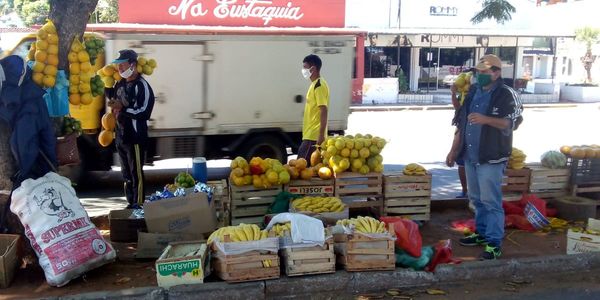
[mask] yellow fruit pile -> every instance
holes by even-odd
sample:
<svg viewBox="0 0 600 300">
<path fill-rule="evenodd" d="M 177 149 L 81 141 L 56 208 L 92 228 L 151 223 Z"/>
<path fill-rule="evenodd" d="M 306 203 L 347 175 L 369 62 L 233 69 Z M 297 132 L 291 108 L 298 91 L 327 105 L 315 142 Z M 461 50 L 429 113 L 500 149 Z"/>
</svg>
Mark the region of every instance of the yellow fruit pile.
<svg viewBox="0 0 600 300">
<path fill-rule="evenodd" d="M 315 168 L 311 167 L 308 167 L 308 162 L 303 157 L 298 159 L 291 159 L 288 163 L 284 165 L 284 167 L 290 175 L 291 179 L 298 179 L 309 180 L 315 175 Z"/>
<path fill-rule="evenodd" d="M 577 159 L 585 159 L 600 158 L 600 145 L 583 145 L 581 146 L 562 146 L 560 149 L 561 152 L 567 156 Z"/>
<path fill-rule="evenodd" d="M 357 231 L 363 233 L 385 233 L 387 232 L 386 228 L 385 223 L 375 219 L 371 217 L 366 217 L 358 216 L 360 217 L 350 219 L 346 219 L 337 221 L 337 225 L 342 225 L 348 227 L 353 227 Z"/>
<path fill-rule="evenodd" d="M 264 159 L 257 157 L 252 158 L 249 164 L 243 157 L 236 157 L 230 164 L 231 171 L 230 174 L 230 181 L 237 186 L 252 185 L 257 188 L 268 188 L 274 185 L 288 184 L 290 180 L 290 175 L 279 161 L 270 158 Z"/>
<path fill-rule="evenodd" d="M 116 127 L 116 118 L 114 114 L 110 112 L 106 112 L 108 113 L 104 114 L 101 120 L 101 124 L 103 129 L 100 133 L 98 137 L 98 141 L 101 146 L 106 147 L 110 145 L 114 139 L 114 135 L 115 135 L 114 131 Z"/>
<path fill-rule="evenodd" d="M 113 88 L 116 82 L 120 81 L 122 78 L 119 73 L 117 69 L 111 64 L 105 66 L 96 72 L 96 74 L 100 76 L 105 88 Z"/>
<path fill-rule="evenodd" d="M 461 104 L 463 100 L 464 102 L 464 97 L 465 97 L 469 90 L 471 85 L 470 83 L 472 75 L 472 73 L 470 72 L 464 72 L 460 74 L 459 74 L 454 83 L 455 87 L 456 86 L 457 90 L 461 95 Z"/>
<path fill-rule="evenodd" d="M 68 55 L 69 65 L 69 79 L 70 83 L 69 92 L 69 102 L 73 105 L 87 105 L 91 104 L 93 100 L 92 89 L 92 85 L 91 81 L 94 76 L 94 72 L 92 64 L 91 64 L 89 55 L 80 41 L 76 37 L 71 46 L 71 50 Z"/>
<path fill-rule="evenodd" d="M 345 208 L 345 205 L 339 198 L 335 197 L 313 197 L 309 196 L 294 200 L 292 203 L 292 207 L 298 211 L 305 211 L 317 213 L 342 212 Z"/>
<path fill-rule="evenodd" d="M 150 59 L 143 57 L 138 57 L 137 64 L 137 72 L 141 74 L 148 75 L 148 76 L 153 74 L 154 70 L 157 66 L 156 60 L 154 59 Z"/>
<path fill-rule="evenodd" d="M 526 158 L 526 156 L 523 151 L 513 147 L 511 155 L 509 159 L 508 166 L 509 169 L 516 169 L 514 170 L 522 169 L 526 166 L 524 162 Z"/>
<path fill-rule="evenodd" d="M 371 172 L 383 172 L 383 158 L 380 154 L 386 144 L 385 140 L 378 137 L 374 137 L 369 134 L 364 135 L 356 134 L 355 136 L 347 135 L 349 136 L 328 137 L 320 146 L 323 150 L 321 151 L 322 161 L 326 163 L 335 173 L 341 173 L 349 170 L 363 174 Z"/>
<path fill-rule="evenodd" d="M 269 233 L 271 233 L 275 236 L 278 237 L 282 237 L 291 235 L 291 225 L 290 221 L 282 224 L 276 224 L 270 229 Z"/>
<path fill-rule="evenodd" d="M 403 168 L 403 173 L 404 175 L 413 176 L 423 176 L 427 174 L 427 170 L 425 168 L 418 164 L 414 163 L 409 163 L 411 164 L 406 165 L 404 169 Z"/>
<path fill-rule="evenodd" d="M 29 60 L 34 60 L 32 79 L 36 84 L 45 88 L 54 87 L 56 80 L 56 75 L 58 71 L 57 67 L 59 62 L 58 55 L 59 50 L 58 45 L 59 39 L 54 25 L 52 21 L 48 20 L 47 23 L 38 30 L 36 38 L 36 42 L 32 44 L 28 57 Z"/>
<path fill-rule="evenodd" d="M 232 226 L 222 227 L 212 233 L 207 240 L 208 244 L 212 243 L 217 237 L 223 243 L 227 234 L 233 242 L 255 241 L 264 239 L 268 237 L 268 232 L 265 230 L 261 230 L 257 225 L 253 224 L 241 224 L 237 226 Z"/>
</svg>

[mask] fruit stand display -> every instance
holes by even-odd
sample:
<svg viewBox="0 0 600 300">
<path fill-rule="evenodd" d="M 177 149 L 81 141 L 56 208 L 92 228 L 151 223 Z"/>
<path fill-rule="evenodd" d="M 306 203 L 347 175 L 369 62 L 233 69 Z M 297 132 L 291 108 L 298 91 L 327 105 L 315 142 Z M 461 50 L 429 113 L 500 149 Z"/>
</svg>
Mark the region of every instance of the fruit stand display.
<svg viewBox="0 0 600 300">
<path fill-rule="evenodd" d="M 212 266 L 217 276 L 223 280 L 230 282 L 240 282 L 272 279 L 280 278 L 280 268 L 278 252 L 279 248 L 279 241 L 277 237 L 269 237 L 267 231 L 261 231 L 257 225 L 253 224 L 241 224 L 237 226 L 222 227 L 210 235 L 207 241 L 210 246 L 212 253 Z"/>
<path fill-rule="evenodd" d="M 349 209 L 339 198 L 335 197 L 306 196 L 302 198 L 292 200 L 290 204 L 290 212 L 295 212 L 311 216 L 320 220 L 327 224 L 334 224 L 339 220 L 349 218 Z"/>
<path fill-rule="evenodd" d="M 241 157 L 237 157 L 231 163 L 230 183 L 231 207 L 231 225 L 237 225 L 241 223 L 262 224 L 266 213 L 278 194 L 283 190 L 282 185 L 290 182 L 290 175 L 279 161 L 272 159 L 263 159 L 256 157 L 252 158 L 250 162 Z"/>
<path fill-rule="evenodd" d="M 502 185 L 502 191 L 504 195 L 504 200 L 511 201 L 520 199 L 522 194 L 529 192 L 529 187 L 531 174 L 531 170 L 525 167 L 525 162 L 526 156 L 523 151 L 516 148 L 513 148 L 511 156 L 504 174 Z"/>
<path fill-rule="evenodd" d="M 430 214 L 431 190 L 432 176 L 423 167 L 417 164 L 408 164 L 401 173 L 384 174 L 384 214 L 388 216 L 401 216 L 413 220 L 430 220 Z"/>
<path fill-rule="evenodd" d="M 290 160 L 288 164 L 284 165 L 284 168 L 289 172 L 291 179 L 289 183 L 285 185 L 284 189 L 290 193 L 302 195 L 329 196 L 333 196 L 334 192 L 334 188 L 332 176 L 332 170 L 328 167 L 323 165 L 321 158 L 321 154 L 319 148 L 311 154 L 311 167 L 307 167 L 307 162 L 304 158 Z"/>
<path fill-rule="evenodd" d="M 394 243 L 395 233 L 391 224 L 388 229 L 384 223 L 369 217 L 359 217 L 355 219 L 340 220 L 338 224 L 344 227 L 344 233 L 334 233 L 335 250 L 338 264 L 343 265 L 346 271 L 371 271 L 394 270 L 396 261 Z"/>
<path fill-rule="evenodd" d="M 577 195 L 578 193 L 595 192 L 600 192 L 600 146 L 594 145 L 590 146 L 562 146 L 560 151 L 568 157 L 568 166 L 570 170 L 571 179 L 570 180 L 572 195 Z"/>
</svg>

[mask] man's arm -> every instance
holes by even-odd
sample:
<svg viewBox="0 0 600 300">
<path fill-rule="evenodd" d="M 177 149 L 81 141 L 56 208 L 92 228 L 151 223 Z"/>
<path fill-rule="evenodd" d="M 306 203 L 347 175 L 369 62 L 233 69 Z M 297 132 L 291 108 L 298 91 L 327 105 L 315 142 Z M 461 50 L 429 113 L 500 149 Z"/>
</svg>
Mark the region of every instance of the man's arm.
<svg viewBox="0 0 600 300">
<path fill-rule="evenodd" d="M 453 167 L 457 158 L 458 152 L 459 154 L 460 149 L 459 149 L 461 141 L 460 131 L 458 128 L 455 132 L 455 133 L 451 148 L 447 156 L 446 161 L 446 165 L 449 167 Z"/>
<path fill-rule="evenodd" d="M 319 136 L 317 141 L 317 145 L 320 145 L 324 140 L 327 134 L 326 129 L 327 131 L 328 114 L 328 110 L 327 106 L 321 105 L 323 106 L 319 106 L 320 114 L 320 123 Z"/>
<path fill-rule="evenodd" d="M 453 84 L 451 87 L 451 96 L 452 104 L 455 110 L 459 108 L 460 106 L 460 104 L 457 95 L 457 91 L 458 93 L 456 86 Z"/>
<path fill-rule="evenodd" d="M 146 120 L 150 119 L 150 115 L 152 111 L 154 103 L 154 99 L 151 97 L 150 88 L 147 82 L 141 80 L 135 87 L 135 91 L 136 103 L 140 104 L 138 108 L 128 107 L 122 111 L 127 117 L 138 120 Z"/>
</svg>

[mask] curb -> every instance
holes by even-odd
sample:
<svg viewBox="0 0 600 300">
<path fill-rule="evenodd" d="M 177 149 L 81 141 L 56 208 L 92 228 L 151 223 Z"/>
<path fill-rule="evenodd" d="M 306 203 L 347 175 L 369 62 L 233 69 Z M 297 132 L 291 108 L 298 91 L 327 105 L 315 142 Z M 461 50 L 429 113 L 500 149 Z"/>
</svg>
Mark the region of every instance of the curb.
<svg viewBox="0 0 600 300">
<path fill-rule="evenodd" d="M 454 110 L 454 107 L 450 104 L 433 104 L 429 105 L 374 105 L 350 106 L 350 112 L 358 112 L 379 111 L 377 112 L 386 111 L 416 111 L 439 110 Z M 536 104 L 532 103 L 533 104 L 523 104 L 523 108 L 534 108 L 538 109 L 547 108 L 571 108 L 580 106 L 580 103 L 556 103 L 555 104 L 541 103 Z M 581 103 L 582 104 L 590 104 L 588 103 Z"/>
<path fill-rule="evenodd" d="M 374 292 L 396 288 L 405 288 L 495 278 L 530 277 L 540 274 L 555 272 L 562 273 L 600 269 L 600 253 L 586 253 L 574 255 L 560 255 L 520 258 L 505 260 L 465 262 L 457 265 L 439 265 L 434 273 L 404 269 L 397 269 L 393 271 L 371 272 L 350 272 L 341 271 L 331 274 L 302 277 L 283 277 L 277 280 L 273 280 L 231 284 L 223 282 L 176 286 L 168 289 L 156 287 L 135 288 L 111 292 L 95 292 L 61 297 L 52 299 L 146 299 L 152 300 L 167 299 L 195 299 L 207 297 L 217 299 L 276 299 L 309 298 L 314 299 L 329 298 L 368 292 Z"/>
</svg>

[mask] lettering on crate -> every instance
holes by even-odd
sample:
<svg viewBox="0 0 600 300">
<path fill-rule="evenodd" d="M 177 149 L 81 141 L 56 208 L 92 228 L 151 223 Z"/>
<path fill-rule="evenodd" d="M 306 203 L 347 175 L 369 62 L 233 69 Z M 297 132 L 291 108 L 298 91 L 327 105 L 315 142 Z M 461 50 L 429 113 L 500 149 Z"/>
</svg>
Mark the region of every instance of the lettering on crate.
<svg viewBox="0 0 600 300">
<path fill-rule="evenodd" d="M 171 221 L 168 225 L 169 231 L 176 231 L 187 227 L 190 226 L 191 222 L 191 219 L 188 217 L 184 217 L 179 219 Z"/>
</svg>

